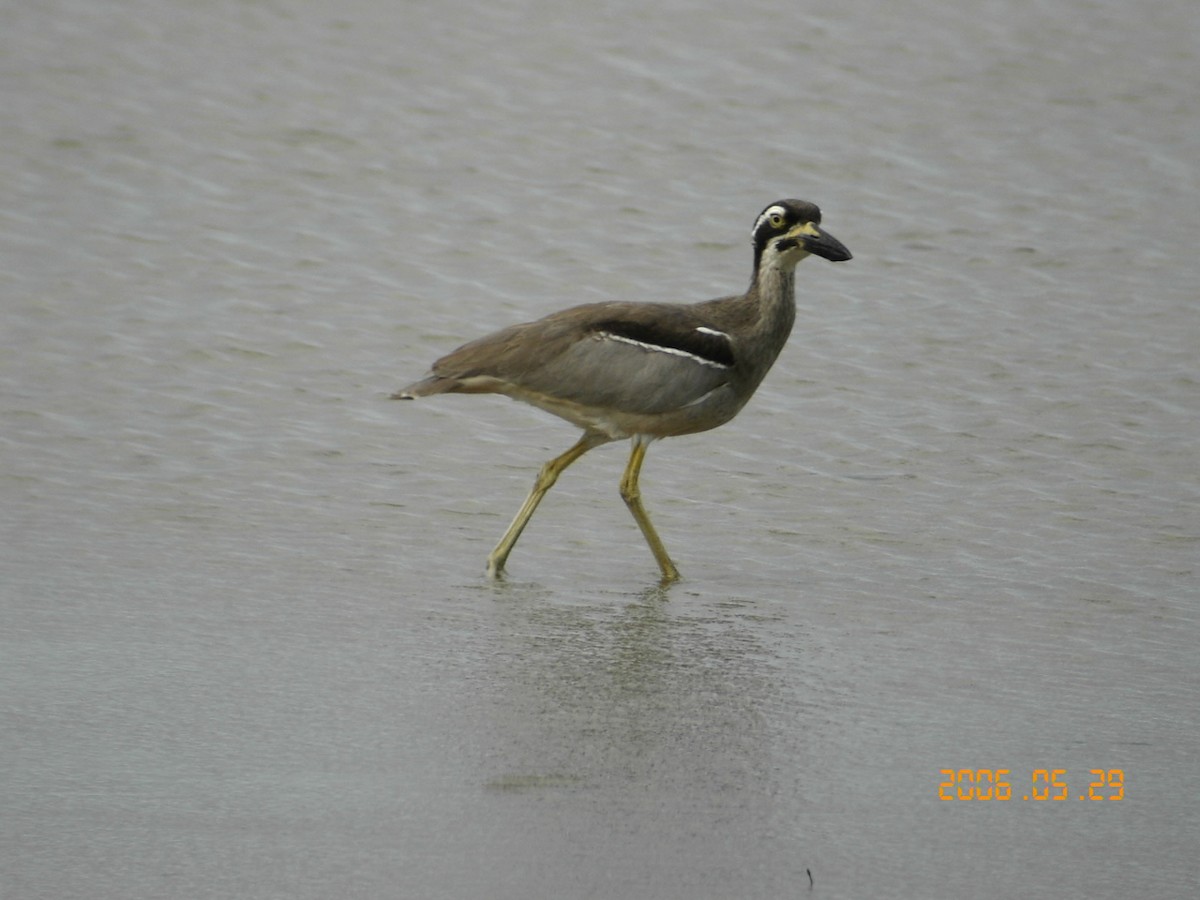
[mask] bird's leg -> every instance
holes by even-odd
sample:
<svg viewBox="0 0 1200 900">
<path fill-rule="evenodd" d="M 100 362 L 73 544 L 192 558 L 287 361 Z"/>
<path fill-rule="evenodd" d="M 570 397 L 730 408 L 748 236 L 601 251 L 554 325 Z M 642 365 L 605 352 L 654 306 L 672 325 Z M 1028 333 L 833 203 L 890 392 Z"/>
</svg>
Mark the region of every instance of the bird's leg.
<svg viewBox="0 0 1200 900">
<path fill-rule="evenodd" d="M 642 505 L 638 480 L 641 466 L 648 446 L 652 439 L 640 435 L 633 438 L 631 455 L 620 484 L 620 494 L 631 512 L 642 532 L 662 572 L 664 583 L 678 580 L 680 576 Z"/>
<path fill-rule="evenodd" d="M 579 441 L 564 453 L 546 463 L 541 467 L 532 489 L 504 535 L 488 557 L 487 569 L 488 575 L 496 579 L 503 570 L 509 555 L 540 502 L 564 470 L 587 451 L 607 441 L 607 437 L 586 433 Z"/>
</svg>

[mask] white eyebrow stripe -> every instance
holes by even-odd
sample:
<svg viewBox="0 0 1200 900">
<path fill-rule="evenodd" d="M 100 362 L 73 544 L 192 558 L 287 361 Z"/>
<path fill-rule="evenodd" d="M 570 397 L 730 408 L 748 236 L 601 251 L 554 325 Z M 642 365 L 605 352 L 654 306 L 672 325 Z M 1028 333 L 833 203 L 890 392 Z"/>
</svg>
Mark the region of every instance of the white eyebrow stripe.
<svg viewBox="0 0 1200 900">
<path fill-rule="evenodd" d="M 698 332 L 724 338 L 729 340 L 729 336 L 728 334 L 715 329 L 709 328 L 705 326 L 700 326 L 695 329 Z"/>
<path fill-rule="evenodd" d="M 640 341 L 605 331 L 596 332 L 596 339 L 605 339 L 627 344 L 651 351 L 664 353 L 691 360 L 706 366 L 718 369 L 728 369 L 729 366 L 680 349 Z"/>
<path fill-rule="evenodd" d="M 751 233 L 756 236 L 759 229 L 770 217 L 773 214 L 785 215 L 787 211 L 783 206 L 775 204 L 762 212 L 756 221 Z"/>
</svg>

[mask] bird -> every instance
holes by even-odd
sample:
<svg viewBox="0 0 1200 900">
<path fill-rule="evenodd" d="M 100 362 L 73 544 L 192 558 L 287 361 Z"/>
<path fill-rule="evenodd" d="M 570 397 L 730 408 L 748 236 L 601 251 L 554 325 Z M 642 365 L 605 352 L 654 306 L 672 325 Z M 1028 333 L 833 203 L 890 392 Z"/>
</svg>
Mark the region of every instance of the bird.
<svg viewBox="0 0 1200 900">
<path fill-rule="evenodd" d="M 576 443 L 541 467 L 522 506 L 487 560 L 487 574 L 501 579 L 510 554 L 537 507 L 565 469 L 590 450 L 615 440 L 630 439 L 632 449 L 618 489 L 659 566 L 664 586 L 681 578 L 641 501 L 639 474 L 649 445 L 658 439 L 707 431 L 730 421 L 747 403 L 784 347 L 796 319 L 794 271 L 799 262 L 811 254 L 836 262 L 852 259 L 849 249 L 821 227 L 821 212 L 815 204 L 793 198 L 770 203 L 756 218 L 752 227 L 753 273 L 747 292 L 692 304 L 607 301 L 570 307 L 531 322 L 513 325 L 466 343 L 434 362 L 429 375 L 390 395 L 394 399 L 413 399 L 441 394 L 501 394 L 550 412 L 583 430 Z"/>
</svg>

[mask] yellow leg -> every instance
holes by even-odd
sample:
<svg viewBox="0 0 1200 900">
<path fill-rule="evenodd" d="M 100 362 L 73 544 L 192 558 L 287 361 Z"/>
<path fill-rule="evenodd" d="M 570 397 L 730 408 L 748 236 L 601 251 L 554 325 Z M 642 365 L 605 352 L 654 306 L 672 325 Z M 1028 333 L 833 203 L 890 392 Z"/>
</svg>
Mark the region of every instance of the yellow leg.
<svg viewBox="0 0 1200 900">
<path fill-rule="evenodd" d="M 585 433 L 583 437 L 566 452 L 544 464 L 538 474 L 532 489 L 504 535 L 488 557 L 487 570 L 490 577 L 497 578 L 503 570 L 508 557 L 540 502 L 564 470 L 587 451 L 607 441 L 606 437 Z"/>
<path fill-rule="evenodd" d="M 620 484 L 620 493 L 640 528 L 662 572 L 664 583 L 678 580 L 680 576 L 642 505 L 638 480 L 641 466 L 651 439 L 638 436 L 633 439 L 632 452 Z"/>
</svg>

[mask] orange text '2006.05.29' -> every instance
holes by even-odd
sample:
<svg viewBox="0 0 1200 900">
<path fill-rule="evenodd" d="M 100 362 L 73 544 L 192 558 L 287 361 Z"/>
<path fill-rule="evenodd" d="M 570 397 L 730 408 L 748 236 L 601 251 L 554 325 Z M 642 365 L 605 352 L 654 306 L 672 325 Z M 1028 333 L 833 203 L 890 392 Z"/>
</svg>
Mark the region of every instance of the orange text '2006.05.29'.
<svg viewBox="0 0 1200 900">
<path fill-rule="evenodd" d="M 1063 801 L 1073 797 L 1065 769 L 1034 769 L 1029 776 L 1024 790 L 1014 786 L 1014 779 L 1010 769 L 961 769 L 939 769 L 942 779 L 938 786 L 938 799 L 949 801 L 1007 801 L 1016 799 L 1034 801 Z M 1104 801 L 1119 801 L 1124 799 L 1124 771 L 1120 769 L 1089 769 L 1086 783 L 1074 796 L 1081 800 Z M 1015 781 L 1018 785 L 1023 779 L 1019 777 Z"/>
</svg>

